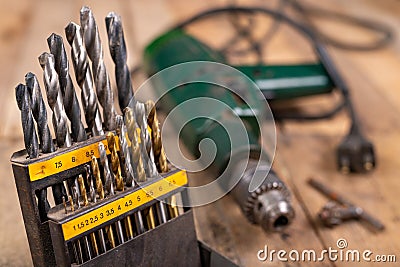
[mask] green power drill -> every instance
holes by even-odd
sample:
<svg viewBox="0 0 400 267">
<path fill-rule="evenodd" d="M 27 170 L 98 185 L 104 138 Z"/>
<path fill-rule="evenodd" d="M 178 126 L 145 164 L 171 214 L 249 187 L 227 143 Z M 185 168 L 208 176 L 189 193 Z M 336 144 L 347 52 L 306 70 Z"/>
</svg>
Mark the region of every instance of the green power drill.
<svg viewBox="0 0 400 267">
<path fill-rule="evenodd" d="M 182 129 L 179 134 L 185 145 L 192 154 L 197 157 L 201 156 L 200 148 L 202 140 L 209 139 L 213 141 L 216 147 L 216 154 L 209 168 L 227 179 L 226 182 L 219 182 L 220 187 L 226 192 L 233 188 L 231 194 L 250 222 L 258 224 L 266 231 L 276 231 L 281 230 L 291 223 L 295 215 L 291 203 L 290 194 L 286 186 L 272 169 L 270 170 L 272 156 L 267 154 L 263 149 L 260 143 L 261 127 L 257 119 L 257 113 L 262 110 L 261 101 L 262 95 L 258 97 L 250 79 L 236 79 L 240 72 L 236 70 L 224 73 L 217 70 L 221 64 L 214 62 L 225 62 L 224 58 L 204 44 L 198 41 L 181 30 L 176 30 L 167 33 L 156 39 L 146 48 L 143 63 L 145 71 L 152 82 L 152 86 L 160 98 L 157 104 L 171 119 L 175 126 Z M 186 62 L 193 62 L 181 65 L 176 71 L 170 71 L 172 66 Z M 228 85 L 232 92 L 218 85 L 219 80 Z M 216 104 L 206 99 L 218 100 L 223 104 Z M 242 131 L 244 126 L 246 138 L 241 138 Z M 199 102 L 190 102 L 195 99 L 200 99 Z M 214 61 L 208 63 L 203 61 Z"/>
</svg>

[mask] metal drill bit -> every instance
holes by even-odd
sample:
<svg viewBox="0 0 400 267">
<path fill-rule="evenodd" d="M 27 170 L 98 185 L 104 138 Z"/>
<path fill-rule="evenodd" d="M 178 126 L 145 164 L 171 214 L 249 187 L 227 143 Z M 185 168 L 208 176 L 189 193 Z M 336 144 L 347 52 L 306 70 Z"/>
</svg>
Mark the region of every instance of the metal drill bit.
<svg viewBox="0 0 400 267">
<path fill-rule="evenodd" d="M 91 172 L 90 165 L 89 164 L 85 166 L 86 174 L 86 180 L 88 183 L 89 187 L 89 191 L 90 201 L 94 203 L 98 202 L 97 201 L 96 196 L 96 192 L 94 188 L 93 175 L 92 177 Z"/>
<path fill-rule="evenodd" d="M 112 172 L 110 170 L 104 144 L 101 141 L 99 144 L 100 161 L 103 167 L 105 179 L 105 183 L 106 191 L 107 189 L 109 195 L 114 195 L 113 176 Z M 121 222 L 119 221 L 116 222 L 117 234 L 120 244 L 124 243 L 124 239 Z"/>
<path fill-rule="evenodd" d="M 115 130 L 116 125 L 115 122 L 115 117 L 116 113 L 115 111 L 113 94 L 110 83 L 109 76 L 107 72 L 103 57 L 104 55 L 102 46 L 97 26 L 92 12 L 90 8 L 86 6 L 83 6 L 80 12 L 80 20 L 83 31 L 83 38 L 87 53 L 92 62 L 92 66 L 93 76 L 99 102 L 103 108 L 103 116 L 106 130 Z"/>
<path fill-rule="evenodd" d="M 141 148 L 142 156 L 146 173 L 147 176 L 152 178 L 157 176 L 158 174 L 157 168 L 154 161 L 154 157 L 151 139 L 148 129 L 147 119 L 146 118 L 145 105 L 137 101 L 135 104 L 135 114 L 138 126 L 140 127 L 140 139 L 142 140 L 141 144 Z"/>
<path fill-rule="evenodd" d="M 110 152 L 111 150 L 111 155 L 112 169 L 115 176 L 116 182 L 116 187 L 118 191 L 123 191 L 124 189 L 124 182 L 121 174 L 121 170 L 119 158 L 117 153 L 116 140 L 115 136 L 112 132 L 108 132 L 107 135 L 107 140 L 109 148 Z M 130 239 L 133 238 L 133 233 L 131 220 L 129 216 L 124 219 L 125 221 L 125 226 L 128 238 Z"/>
<path fill-rule="evenodd" d="M 25 75 L 25 79 L 26 85 L 31 97 L 31 102 L 32 114 L 37 124 L 38 132 L 39 136 L 40 146 L 42 153 L 50 153 L 55 151 L 54 146 L 48 125 L 47 120 L 47 113 L 45 105 L 42 96 L 38 81 L 36 77 L 33 73 L 30 72 Z M 38 207 L 41 219 L 44 219 L 50 207 L 50 205 L 47 199 L 47 189 L 43 189 L 36 192 L 38 199 Z M 53 191 L 53 195 L 56 205 L 61 204 L 63 195 L 65 197 L 65 188 L 63 192 L 62 184 L 52 185 Z"/>
<path fill-rule="evenodd" d="M 166 155 L 162 144 L 161 135 L 161 131 L 159 126 L 159 122 L 157 117 L 155 105 L 153 101 L 149 100 L 145 103 L 146 109 L 146 113 L 148 114 L 147 121 L 151 129 L 153 150 L 156 163 L 159 172 L 162 173 L 168 172 L 168 165 Z"/>
<path fill-rule="evenodd" d="M 32 111 L 32 106 L 30 94 L 27 87 L 23 84 L 19 84 L 15 89 L 18 108 L 21 110 L 21 119 L 23 131 L 25 147 L 28 155 L 31 158 L 37 158 L 39 155 L 39 148 L 38 139 L 34 123 Z M 39 214 L 41 221 L 45 221 L 47 218 L 47 213 L 50 208 L 50 204 L 47 200 L 47 189 L 43 189 L 36 192 L 36 195 L 38 199 L 38 206 Z"/>
<path fill-rule="evenodd" d="M 36 122 L 39 135 L 40 147 L 43 153 L 50 153 L 55 151 L 54 146 L 48 125 L 47 120 L 47 113 L 46 109 L 45 104 L 42 97 L 41 91 L 36 75 L 30 72 L 25 75 L 26 86 L 31 96 L 31 101 L 32 113 L 34 118 Z"/>
<path fill-rule="evenodd" d="M 69 72 L 69 64 L 62 37 L 54 33 L 53 33 L 48 37 L 47 41 L 50 51 L 54 56 L 55 65 L 55 69 L 59 77 L 59 83 L 63 98 L 63 103 L 65 107 L 67 115 L 71 123 L 71 134 L 73 141 L 78 142 L 86 140 L 87 138 L 85 130 L 81 120 L 81 112 L 79 103 L 76 95 L 74 86 L 71 78 Z"/>
<path fill-rule="evenodd" d="M 85 186 L 84 180 L 82 175 L 79 175 L 77 179 L 79 185 L 80 193 L 83 204 L 83 206 L 87 206 L 89 203 Z"/>
<path fill-rule="evenodd" d="M 91 165 L 92 169 L 92 173 L 95 179 L 96 185 L 97 194 L 98 194 L 100 200 L 104 199 L 105 195 L 102 182 L 100 175 L 100 170 L 98 164 L 97 158 L 93 156 L 92 155 Z"/>
<path fill-rule="evenodd" d="M 102 122 L 97 103 L 97 98 L 93 88 L 93 84 L 91 72 L 85 48 L 84 48 L 81 30 L 80 26 L 75 23 L 71 22 L 65 29 L 65 33 L 68 41 L 71 46 L 71 55 L 74 69 L 77 82 L 82 90 L 81 97 L 82 102 L 85 113 L 86 122 L 93 135 L 96 136 L 103 135 Z"/>
<path fill-rule="evenodd" d="M 172 195 L 174 196 L 171 196 L 169 205 L 168 206 L 169 211 L 170 213 L 170 217 L 173 218 L 178 217 L 179 215 L 179 211 L 177 205 L 177 200 L 176 195 Z"/>
<path fill-rule="evenodd" d="M 116 145 L 115 136 L 112 132 L 108 132 L 106 136 L 106 138 L 108 143 L 108 147 L 111 153 L 111 163 L 112 171 L 113 171 L 116 183 L 116 188 L 119 192 L 124 190 L 124 185 L 123 178 L 121 174 L 120 162 L 119 159 Z"/>
<path fill-rule="evenodd" d="M 92 156 L 91 162 L 92 174 L 93 176 L 91 180 L 95 179 L 96 186 L 96 190 L 100 200 L 104 199 L 105 195 L 102 182 L 100 175 L 100 171 L 96 157 Z M 105 244 L 103 229 L 100 229 L 99 232 L 100 240 L 100 244 L 102 247 L 102 251 L 106 253 L 106 242 Z M 111 239 L 114 240 L 114 238 L 112 235 Z M 111 241 L 114 242 L 114 248 L 115 246 L 115 241 Z"/>
<path fill-rule="evenodd" d="M 326 186 L 319 182 L 311 178 L 308 182 L 312 187 L 331 200 L 335 201 L 340 204 L 349 207 L 353 207 L 357 208 L 357 206 L 355 205 L 339 194 L 330 189 Z M 360 216 L 359 218 L 363 220 L 373 227 L 375 229 L 379 231 L 380 231 L 384 230 L 385 226 L 377 219 L 363 210 L 360 206 L 358 208 L 362 210 L 358 210 Z"/>
<path fill-rule="evenodd" d="M 154 229 L 156 227 L 155 223 L 155 219 L 154 215 L 153 208 L 152 206 L 149 207 L 144 210 L 144 212 L 146 215 L 148 229 Z"/>
<path fill-rule="evenodd" d="M 71 144 L 71 139 L 68 128 L 67 119 L 64 107 L 57 74 L 54 67 L 54 56 L 51 54 L 45 52 L 39 56 L 39 62 L 43 70 L 43 77 L 47 94 L 48 103 L 53 112 L 53 124 L 56 134 L 56 139 L 58 147 L 69 147 Z"/>
<path fill-rule="evenodd" d="M 80 193 L 84 207 L 88 205 L 89 204 L 86 190 L 84 180 L 82 175 L 79 175 L 77 179 L 79 186 Z M 91 251 L 88 238 L 86 236 L 83 237 L 84 245 L 88 254 L 89 259 L 91 259 L 92 258 Z M 92 243 L 93 247 L 97 248 L 97 243 L 95 237 L 91 237 L 91 240 L 94 240 L 95 244 Z M 94 235 L 94 233 L 89 234 L 92 235 Z M 96 253 L 97 256 L 98 252 L 98 250 Z"/>
<path fill-rule="evenodd" d="M 106 153 L 106 150 L 104 145 L 101 141 L 98 146 L 98 148 L 100 156 L 100 162 L 103 168 L 103 172 L 105 179 L 105 186 L 106 190 L 109 195 L 114 195 L 114 178 L 113 174 L 110 170 Z"/>
<path fill-rule="evenodd" d="M 126 126 L 121 115 L 117 115 L 116 117 L 117 131 L 119 143 L 119 145 L 122 157 L 125 170 L 126 181 L 126 185 L 130 188 L 133 184 L 134 180 L 134 172 L 132 166 L 131 156 L 131 152 L 129 149 L 127 138 L 127 131 Z"/>
<path fill-rule="evenodd" d="M 130 101 L 134 98 L 133 89 L 132 85 L 130 72 L 126 62 L 127 62 L 127 54 L 126 47 L 122 25 L 120 16 L 114 13 L 115 12 L 110 12 L 105 19 L 109 43 L 109 48 L 111 56 L 115 65 L 115 74 L 118 91 L 118 100 L 121 111 L 125 109 L 129 105 Z"/>
<path fill-rule="evenodd" d="M 17 105 L 21 112 L 21 119 L 24 137 L 24 142 L 27 153 L 30 158 L 37 158 L 39 154 L 39 148 L 38 139 L 34 123 L 32 111 L 31 106 L 31 99 L 27 88 L 24 84 L 20 84 L 15 88 Z"/>
<path fill-rule="evenodd" d="M 35 120 L 36 121 L 39 134 L 40 146 L 43 153 L 51 153 L 55 151 L 55 150 L 51 134 L 48 126 L 47 113 L 44 101 L 42 96 L 40 87 L 36 75 L 30 72 L 25 75 L 25 80 L 26 84 L 31 96 L 32 113 Z M 53 195 L 56 206 L 62 203 L 62 198 L 66 196 L 66 192 L 64 187 L 62 183 L 52 186 Z M 41 198 L 45 197 L 47 202 L 47 192 L 45 189 L 40 191 Z"/>
<path fill-rule="evenodd" d="M 131 143 L 131 147 L 133 155 L 132 162 L 134 169 L 138 182 L 142 182 L 146 181 L 146 177 L 142 156 L 141 149 L 139 143 L 138 128 L 134 115 L 133 111 L 131 108 L 127 107 L 124 111 L 125 121 L 128 132 L 128 138 Z"/>
</svg>

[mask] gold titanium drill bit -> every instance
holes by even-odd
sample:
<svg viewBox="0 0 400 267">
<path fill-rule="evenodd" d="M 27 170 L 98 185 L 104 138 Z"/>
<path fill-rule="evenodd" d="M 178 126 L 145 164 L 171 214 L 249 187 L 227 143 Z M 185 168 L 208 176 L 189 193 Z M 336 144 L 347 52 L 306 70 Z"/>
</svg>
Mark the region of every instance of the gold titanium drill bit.
<svg viewBox="0 0 400 267">
<path fill-rule="evenodd" d="M 96 157 L 92 156 L 91 164 L 92 170 L 93 175 L 95 179 L 96 185 L 97 194 L 98 194 L 100 200 L 104 199 L 105 197 L 105 195 L 102 182 L 100 175 L 100 171 Z"/>
<path fill-rule="evenodd" d="M 121 115 L 116 116 L 117 131 L 120 149 L 122 153 L 121 152 L 125 169 L 126 181 L 126 186 L 130 187 L 135 185 L 134 176 L 134 172 L 132 166 L 131 155 L 132 157 L 131 151 L 128 146 L 128 137 L 126 126 Z M 136 230 L 137 234 L 141 234 L 145 231 L 141 212 L 140 210 L 133 215 L 135 220 Z"/>
<path fill-rule="evenodd" d="M 156 165 L 155 164 L 152 143 L 151 137 L 149 132 L 149 128 L 146 117 L 146 113 L 145 104 L 136 101 L 135 106 L 135 113 L 138 124 L 140 128 L 141 138 L 144 142 L 142 142 L 142 157 L 145 159 L 144 162 L 148 161 L 147 162 L 147 169 L 145 165 L 146 174 L 152 178 L 158 176 L 159 176 Z M 167 214 L 165 205 L 163 201 L 159 201 L 159 202 L 155 204 L 156 211 L 159 219 L 159 223 L 163 223 L 167 222 Z"/>
<path fill-rule="evenodd" d="M 105 181 L 105 186 L 107 191 L 109 195 L 114 195 L 114 187 L 113 183 L 114 178 L 112 173 L 110 170 L 106 153 L 106 150 L 104 145 L 101 141 L 98 146 L 98 148 L 100 156 L 100 161 L 102 166 L 103 166 Z M 120 221 L 117 221 L 116 224 L 117 234 L 120 244 L 125 243 L 123 233 L 122 226 Z"/>
<path fill-rule="evenodd" d="M 134 111 L 137 123 L 140 128 L 140 137 L 143 142 L 141 142 L 142 152 L 142 156 L 145 167 L 146 175 L 151 178 L 158 176 L 157 168 L 154 161 L 154 157 L 151 139 L 148 129 L 148 126 L 146 116 L 145 105 L 136 100 L 134 107 Z"/>
<path fill-rule="evenodd" d="M 127 107 L 124 111 L 124 116 L 126 127 L 128 131 L 128 138 L 131 145 L 132 155 L 133 153 L 132 164 L 137 178 L 137 182 L 142 182 L 146 181 L 146 176 L 143 164 L 142 154 L 140 150 L 140 144 L 139 146 L 140 138 L 138 134 L 139 129 L 136 123 L 133 111 L 131 108 Z"/>
<path fill-rule="evenodd" d="M 85 186 L 83 176 L 81 175 L 79 175 L 77 179 L 77 181 L 79 185 L 80 194 L 83 202 L 83 205 L 84 207 L 88 205 L 89 204 Z M 89 243 L 88 237 L 86 236 L 83 237 L 84 245 L 85 247 L 88 254 L 87 254 L 89 259 L 92 259 L 92 255 Z M 95 237 L 95 235 L 94 238 L 94 244 L 93 241 L 93 237 L 91 236 L 92 245 L 95 251 L 97 250 L 97 243 Z M 94 235 L 94 232 L 93 234 L 92 232 L 90 235 Z M 98 252 L 98 250 L 96 253 L 97 256 Z"/>
<path fill-rule="evenodd" d="M 48 37 L 47 41 L 50 52 L 54 55 L 55 65 L 55 69 L 59 77 L 59 82 L 61 91 L 63 98 L 63 103 L 66 110 L 67 117 L 68 117 L 71 123 L 71 136 L 73 141 L 78 142 L 83 141 L 87 139 L 86 133 L 81 119 L 81 113 L 80 106 L 78 101 L 73 83 L 69 73 L 69 64 L 63 41 L 62 37 L 54 33 Z"/>
<path fill-rule="evenodd" d="M 111 153 L 111 162 L 112 170 L 115 176 L 116 184 L 116 188 L 119 192 L 124 190 L 124 182 L 121 174 L 121 170 L 119 158 L 117 153 L 116 140 L 115 136 L 112 132 L 108 132 L 106 137 L 107 139 L 109 149 Z M 124 219 L 125 221 L 125 226 L 128 238 L 129 239 L 133 238 L 133 235 L 132 224 L 129 216 Z"/>
<path fill-rule="evenodd" d="M 162 143 L 161 135 L 161 131 L 159 126 L 159 122 L 157 117 L 155 105 L 153 101 L 149 100 L 145 103 L 146 107 L 146 112 L 148 115 L 147 120 L 149 125 L 151 129 L 153 150 L 156 163 L 159 172 L 162 173 L 168 172 L 168 165 L 166 156 Z"/>
<path fill-rule="evenodd" d="M 154 102 L 149 100 L 145 103 L 146 107 L 146 112 L 148 115 L 148 124 L 150 125 L 152 136 L 152 140 L 153 148 L 156 164 L 160 173 L 165 173 L 169 171 L 168 163 L 164 149 L 162 144 L 161 135 L 161 130 L 160 130 Z M 172 195 L 168 200 L 169 201 L 168 210 L 171 218 L 176 218 L 179 214 L 177 203 L 176 195 Z"/>
<path fill-rule="evenodd" d="M 127 131 L 126 126 L 124 123 L 123 118 L 121 115 L 117 115 L 116 118 L 117 129 L 116 130 L 118 136 L 119 144 L 121 155 L 125 170 L 126 181 L 125 181 L 127 186 L 129 187 L 134 186 L 134 172 L 132 167 L 131 154 L 129 149 L 130 143 L 128 146 L 127 135 Z"/>
<path fill-rule="evenodd" d="M 132 148 L 134 162 L 131 163 L 136 167 L 136 172 L 137 182 L 141 183 L 146 181 L 146 175 L 144 170 L 141 150 L 140 143 L 140 137 L 138 133 L 140 129 L 137 124 L 135 118 L 133 111 L 130 107 L 124 108 L 124 116 L 126 125 L 128 132 L 128 138 L 131 143 L 131 150 Z M 155 228 L 155 221 L 152 207 L 145 209 L 144 211 L 146 215 L 148 228 L 151 229 Z"/>
<path fill-rule="evenodd" d="M 92 174 L 92 178 L 91 180 L 95 179 L 96 186 L 96 190 L 100 200 L 104 199 L 105 195 L 104 193 L 102 181 L 100 175 L 100 170 L 98 164 L 97 158 L 94 156 L 92 156 L 91 163 Z M 106 253 L 106 242 L 105 244 L 103 229 L 100 229 L 99 232 L 100 240 L 100 244 L 102 247 L 102 251 Z M 115 247 L 115 243 L 112 231 L 108 229 L 107 233 L 109 233 L 108 235 L 111 245 L 111 247 Z"/>
<path fill-rule="evenodd" d="M 169 171 L 168 164 L 165 152 L 162 144 L 161 135 L 161 131 L 159 127 L 159 122 L 157 117 L 155 105 L 151 99 L 145 102 L 146 112 L 148 114 L 147 121 L 150 126 L 152 135 L 152 140 L 153 150 L 155 158 L 156 164 L 160 173 L 165 173 Z M 177 217 L 179 214 L 177 206 L 177 200 L 175 194 L 169 198 L 170 203 L 168 207 L 171 218 Z"/>
<path fill-rule="evenodd" d="M 92 62 L 93 77 L 97 93 L 98 100 L 103 108 L 103 117 L 106 130 L 115 130 L 116 125 L 115 122 L 115 117 L 116 113 L 115 111 L 113 94 L 110 83 L 109 76 L 107 72 L 103 57 L 103 50 L 97 26 L 92 12 L 90 8 L 86 6 L 83 6 L 80 12 L 80 20 L 83 31 L 83 38 L 87 53 Z"/>
<path fill-rule="evenodd" d="M 133 89 L 132 85 L 130 72 L 126 62 L 127 62 L 127 53 L 123 30 L 120 16 L 114 13 L 115 12 L 110 12 L 105 19 L 109 44 L 109 48 L 111 56 L 115 65 L 115 74 L 118 91 L 118 100 L 121 112 L 129 105 L 131 99 L 134 99 Z"/>
<path fill-rule="evenodd" d="M 71 47 L 71 56 L 75 72 L 76 80 L 82 91 L 81 98 L 85 114 L 86 122 L 89 129 L 91 129 L 93 136 L 103 135 L 102 122 L 97 103 L 97 98 L 93 88 L 92 76 L 86 51 L 83 44 L 83 40 L 80 26 L 72 22 L 65 28 L 66 37 Z"/>
<path fill-rule="evenodd" d="M 115 179 L 116 183 L 116 187 L 117 191 L 123 191 L 124 189 L 124 183 L 123 178 L 121 172 L 120 163 L 116 145 L 115 137 L 114 133 L 110 132 L 108 132 L 106 136 L 107 141 L 108 143 L 108 147 L 111 153 L 111 167 L 114 174 Z"/>
</svg>

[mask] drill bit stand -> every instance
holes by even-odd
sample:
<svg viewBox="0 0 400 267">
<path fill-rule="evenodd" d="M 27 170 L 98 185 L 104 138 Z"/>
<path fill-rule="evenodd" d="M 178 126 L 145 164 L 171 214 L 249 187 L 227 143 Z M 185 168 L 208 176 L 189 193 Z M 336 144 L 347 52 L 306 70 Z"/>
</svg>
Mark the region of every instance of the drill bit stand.
<svg viewBox="0 0 400 267">
<path fill-rule="evenodd" d="M 100 141 L 107 146 L 106 136 L 99 136 L 80 143 L 76 143 L 67 148 L 62 148 L 53 153 L 40 155 L 37 159 L 28 159 L 25 150 L 14 153 L 11 160 L 19 198 L 33 261 L 35 266 L 97 266 L 101 265 L 147 266 L 162 262 L 171 265 L 209 266 L 209 263 L 200 260 L 200 249 L 202 255 L 218 257 L 213 251 L 204 251 L 203 247 L 198 244 L 195 231 L 192 211 L 186 208 L 175 217 L 168 218 L 167 222 L 158 225 L 153 229 L 145 229 L 144 233 L 138 234 L 113 248 L 107 247 L 106 251 L 100 251 L 99 255 L 91 256 L 79 264 L 75 261 L 72 252 L 74 240 L 86 238 L 91 234 L 107 227 L 115 227 L 116 222 L 123 222 L 125 218 L 158 202 L 154 197 L 165 199 L 173 195 L 180 194 L 183 199 L 187 198 L 186 191 L 184 187 L 187 183 L 186 171 L 173 169 L 161 177 L 150 179 L 138 187 L 133 187 L 97 202 L 73 211 L 70 202 L 52 207 L 48 212 L 48 221 L 41 221 L 35 191 L 48 188 L 85 172 L 85 167 L 90 160 L 92 156 L 99 157 L 97 148 Z"/>
</svg>

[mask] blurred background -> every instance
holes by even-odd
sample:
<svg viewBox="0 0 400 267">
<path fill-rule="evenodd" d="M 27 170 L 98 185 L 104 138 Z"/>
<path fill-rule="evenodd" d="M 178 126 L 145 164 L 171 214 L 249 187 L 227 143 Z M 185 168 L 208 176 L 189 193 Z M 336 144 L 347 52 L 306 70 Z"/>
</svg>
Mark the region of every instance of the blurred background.
<svg viewBox="0 0 400 267">
<path fill-rule="evenodd" d="M 397 238 L 400 218 L 399 178 L 400 104 L 400 44 L 397 35 L 400 24 L 400 3 L 396 0 L 327 0 L 323 1 L 301 0 L 303 4 L 379 21 L 391 27 L 395 34 L 393 39 L 386 47 L 366 52 L 344 50 L 328 47 L 341 73 L 348 82 L 365 131 L 376 144 L 378 159 L 378 169 L 367 175 L 344 176 L 336 171 L 334 150 L 349 123 L 343 113 L 332 120 L 309 124 L 297 123 L 280 124 L 278 128 L 278 148 L 275 156 L 277 168 L 294 193 L 297 216 L 288 233 L 291 237 L 289 242 L 279 235 L 268 236 L 247 222 L 242 216 L 238 208 L 230 203 L 229 197 L 213 206 L 195 210 L 198 235 L 218 250 L 243 266 L 257 266 L 256 253 L 266 242 L 277 244 L 273 247 L 319 248 L 334 244 L 339 237 L 345 237 L 353 248 L 374 249 L 382 253 L 395 253 L 400 251 L 400 242 Z M 84 4 L 91 7 L 98 23 L 112 85 L 115 89 L 114 67 L 109 53 L 104 18 L 112 10 L 121 15 L 128 49 L 128 64 L 132 69 L 140 64 L 143 48 L 154 38 L 180 21 L 206 9 L 231 5 L 262 6 L 283 10 L 282 1 L 240 0 L 213 0 L 191 1 L 178 0 L 96 1 L 80 1 L 26 0 L 12 1 L 0 0 L 0 158 L 0 164 L 3 174 L 0 181 L 0 266 L 31 266 L 32 263 L 13 176 L 9 159 L 14 152 L 24 148 L 20 114 L 15 99 L 15 86 L 23 80 L 27 72 L 34 72 L 42 83 L 42 71 L 36 57 L 48 49 L 46 39 L 53 31 L 64 36 L 64 28 L 70 21 L 79 22 L 79 11 Z M 319 208 L 325 203 L 325 199 L 308 187 L 305 182 L 310 176 L 319 178 L 337 188 L 384 221 L 388 227 L 384 233 L 373 235 L 356 223 L 349 223 L 334 230 L 320 229 L 312 223 Z M 281 26 L 279 30 L 263 48 L 262 62 L 299 62 L 315 59 L 310 44 L 301 36 L 286 26 Z M 352 43 L 372 42 L 375 38 L 368 31 L 342 23 L 341 19 L 330 19 L 321 15 L 310 18 L 320 31 L 336 39 Z M 187 30 L 213 47 L 222 47 L 235 33 L 227 15 L 191 25 Z M 262 36 L 273 24 L 273 20 L 255 17 L 254 28 L 255 36 Z M 232 62 L 254 63 L 261 59 L 251 53 L 245 57 L 232 55 Z M 315 97 L 303 103 L 306 109 L 312 103 L 330 103 L 323 97 Z M 132 77 L 136 88 L 146 78 L 139 73 Z M 288 7 L 286 13 L 300 20 L 299 15 Z M 42 92 L 45 96 L 44 86 L 41 82 Z M 68 53 L 69 45 L 65 43 Z"/>
</svg>

